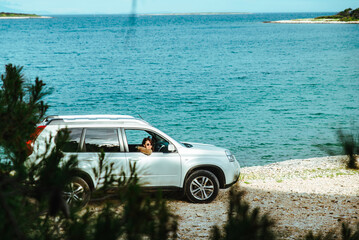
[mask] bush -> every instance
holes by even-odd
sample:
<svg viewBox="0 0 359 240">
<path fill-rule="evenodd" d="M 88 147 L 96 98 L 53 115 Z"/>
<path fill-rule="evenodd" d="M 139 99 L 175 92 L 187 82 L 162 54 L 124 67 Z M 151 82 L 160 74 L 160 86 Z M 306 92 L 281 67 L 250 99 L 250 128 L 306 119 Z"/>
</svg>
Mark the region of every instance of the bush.
<svg viewBox="0 0 359 240">
<path fill-rule="evenodd" d="M 319 233 L 315 235 L 311 230 L 305 237 L 304 240 L 333 240 L 337 239 L 342 240 L 359 240 L 359 222 L 357 225 L 356 230 L 351 229 L 347 223 L 342 223 L 340 235 L 340 238 L 337 237 L 335 233 L 335 230 L 332 230 L 327 233 L 328 234 Z"/>
<path fill-rule="evenodd" d="M 260 211 L 259 208 L 250 209 L 250 205 L 242 199 L 245 193 L 246 192 L 241 191 L 237 192 L 232 188 L 230 191 L 230 200 L 229 205 L 228 218 L 223 230 L 221 231 L 218 226 L 214 226 L 212 230 L 211 237 L 212 240 L 238 240 L 236 239 L 245 240 L 271 240 L 276 238 L 272 230 L 272 226 L 274 225 L 274 221 L 270 219 L 269 215 L 260 215 Z"/>
<path fill-rule="evenodd" d="M 359 135 L 356 135 L 352 133 L 344 132 L 342 130 L 338 130 L 337 132 L 337 136 L 338 142 L 335 144 L 324 144 L 316 145 L 318 148 L 328 153 L 328 154 L 333 156 L 338 155 L 347 155 L 348 159 L 348 161 L 346 161 L 346 167 L 350 169 L 359 169 L 359 164 L 357 158 L 358 158 L 359 148 Z"/>
<path fill-rule="evenodd" d="M 333 15 L 331 16 L 323 16 L 317 17 L 314 19 L 339 19 L 342 17 L 338 15 Z"/>
<path fill-rule="evenodd" d="M 352 9 L 350 8 L 349 8 L 345 9 L 345 10 L 338 13 L 337 15 L 341 16 L 342 17 L 349 17 L 351 14 Z"/>
<path fill-rule="evenodd" d="M 131 176 L 127 179 L 121 178 L 117 179 L 113 177 L 110 166 L 106 165 L 104 153 L 99 153 L 99 161 L 100 169 L 94 169 L 95 173 L 104 178 L 106 183 L 101 190 L 107 190 L 111 184 L 117 183 L 118 187 L 117 196 L 119 207 L 107 203 L 99 215 L 76 207 L 70 207 L 64 199 L 62 193 L 77 167 L 77 157 L 70 157 L 67 161 L 63 161 L 63 154 L 61 150 L 68 139 L 68 131 L 62 131 L 57 135 L 55 148 L 50 149 L 47 142 L 47 153 L 37 156 L 38 164 L 27 162 L 28 149 L 26 142 L 35 130 L 37 124 L 44 115 L 49 106 L 42 99 L 50 92 L 45 90 L 45 84 L 36 77 L 35 84 L 25 84 L 24 78 L 22 74 L 22 67 L 14 66 L 10 63 L 1 77 L 3 85 L 0 91 L 0 147 L 6 159 L 0 161 L 0 225 L 0 233 L 1 239 L 116 239 L 161 239 L 176 238 L 177 224 L 177 218 L 168 209 L 165 201 L 159 193 L 155 199 L 146 196 L 138 182 L 134 165 Z"/>
<path fill-rule="evenodd" d="M 353 10 L 350 8 L 349 8 L 334 15 L 328 16 L 323 16 L 317 17 L 314 19 L 338 19 L 341 21 L 358 21 L 359 19 L 359 8 Z"/>
<path fill-rule="evenodd" d="M 357 156 L 359 152 L 359 136 L 349 133 L 344 133 L 343 131 L 339 130 L 337 134 L 338 134 L 338 139 L 343 149 L 343 153 L 348 156 L 347 167 L 347 168 L 352 169 L 359 169 L 359 165 L 357 160 Z"/>
<path fill-rule="evenodd" d="M 356 9 L 351 12 L 351 17 L 354 19 L 359 20 L 359 8 Z"/>
</svg>

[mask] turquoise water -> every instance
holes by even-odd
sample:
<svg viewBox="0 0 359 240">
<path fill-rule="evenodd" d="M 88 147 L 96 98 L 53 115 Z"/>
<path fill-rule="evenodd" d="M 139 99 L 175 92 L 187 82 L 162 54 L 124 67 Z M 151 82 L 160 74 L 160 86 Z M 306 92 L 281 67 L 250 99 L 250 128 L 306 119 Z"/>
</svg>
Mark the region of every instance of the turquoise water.
<svg viewBox="0 0 359 240">
<path fill-rule="evenodd" d="M 24 66 L 24 73 L 30 79 L 40 76 L 54 92 L 47 98 L 51 106 L 47 114 L 121 114 L 140 115 L 146 120 L 175 138 L 185 141 L 210 143 L 231 149 L 242 166 L 260 165 L 290 159 L 316 157 L 328 155 L 314 145 L 336 142 L 336 128 L 351 129 L 358 126 L 359 86 L 359 25 L 287 24 L 266 24 L 262 21 L 312 17 L 326 14 L 311 13 L 287 14 L 222 15 L 198 16 L 140 16 L 134 19 L 122 15 L 68 16 L 56 16 L 50 19 L 0 20 L 0 64 L 4 73 L 4 64 L 11 63 Z"/>
</svg>

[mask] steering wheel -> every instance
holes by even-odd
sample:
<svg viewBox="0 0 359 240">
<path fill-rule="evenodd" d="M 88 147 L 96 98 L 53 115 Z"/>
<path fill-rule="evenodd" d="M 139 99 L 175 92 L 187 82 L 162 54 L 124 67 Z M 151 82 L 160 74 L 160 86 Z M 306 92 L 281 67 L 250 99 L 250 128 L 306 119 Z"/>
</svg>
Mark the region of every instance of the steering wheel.
<svg viewBox="0 0 359 240">
<path fill-rule="evenodd" d="M 156 143 L 154 149 L 155 152 L 164 152 L 166 147 L 167 147 L 167 146 L 166 142 L 160 141 Z"/>
</svg>

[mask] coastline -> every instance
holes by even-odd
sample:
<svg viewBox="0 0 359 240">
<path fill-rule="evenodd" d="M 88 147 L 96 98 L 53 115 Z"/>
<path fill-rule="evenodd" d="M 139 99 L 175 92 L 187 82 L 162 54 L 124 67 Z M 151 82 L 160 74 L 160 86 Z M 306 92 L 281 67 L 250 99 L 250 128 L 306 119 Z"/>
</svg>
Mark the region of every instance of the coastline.
<svg viewBox="0 0 359 240">
<path fill-rule="evenodd" d="M 19 16 L 15 17 L 0 17 L 0 19 L 49 19 L 54 17 L 44 16 L 35 16 L 37 17 L 33 16 Z"/>
<path fill-rule="evenodd" d="M 136 15 L 143 16 L 176 16 L 193 15 L 244 15 L 251 14 L 253 13 L 237 12 L 202 12 L 196 13 L 197 12 L 193 13 L 162 13 L 144 14 L 138 14 Z"/>
<path fill-rule="evenodd" d="M 286 20 L 270 21 L 266 21 L 263 23 L 269 23 L 286 24 L 359 24 L 359 21 L 341 21 L 329 19 L 323 19 L 319 20 L 312 18 L 308 18 L 310 19 L 300 19 Z"/>
<path fill-rule="evenodd" d="M 333 229 L 339 230 L 342 222 L 349 223 L 353 228 L 359 220 L 359 170 L 346 170 L 344 164 L 345 156 L 289 160 L 263 166 L 245 167 L 241 169 L 240 181 L 232 187 L 246 192 L 244 199 L 249 202 L 252 208 L 259 207 L 261 214 L 267 213 L 276 223 L 273 230 L 278 234 L 279 239 L 301 239 L 311 230 L 315 233 L 321 232 L 325 233 Z M 221 227 L 227 221 L 228 207 L 228 189 L 221 191 L 215 201 L 209 204 L 192 204 L 184 200 L 172 199 L 167 203 L 175 215 L 179 216 L 178 222 L 179 226 L 178 233 L 179 239 L 208 239 L 212 226 L 217 225 Z"/>
</svg>

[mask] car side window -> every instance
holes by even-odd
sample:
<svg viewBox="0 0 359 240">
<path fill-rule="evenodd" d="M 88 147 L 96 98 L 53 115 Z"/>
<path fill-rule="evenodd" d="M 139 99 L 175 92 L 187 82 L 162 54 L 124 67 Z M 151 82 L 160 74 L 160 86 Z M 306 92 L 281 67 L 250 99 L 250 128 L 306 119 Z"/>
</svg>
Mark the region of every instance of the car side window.
<svg viewBox="0 0 359 240">
<path fill-rule="evenodd" d="M 109 128 L 87 128 L 86 131 L 83 151 L 86 152 L 101 152 L 102 149 L 105 152 L 120 152 L 119 142 L 118 140 L 117 129 Z"/>
<path fill-rule="evenodd" d="M 150 136 L 146 131 L 140 130 L 136 130 L 129 129 L 125 130 L 129 152 L 138 152 L 137 148 L 135 147 L 139 146 L 142 146 L 142 143 L 143 139 Z"/>
<path fill-rule="evenodd" d="M 132 129 L 126 129 L 125 132 L 127 140 L 129 152 L 138 152 L 136 146 L 142 146 L 142 142 L 144 138 L 149 137 L 151 137 L 152 141 L 152 151 L 155 152 L 168 152 L 168 146 L 169 142 L 160 136 L 152 132 L 144 130 Z"/>
<path fill-rule="evenodd" d="M 78 152 L 79 148 L 79 145 L 81 137 L 82 132 L 82 128 L 70 128 L 68 129 L 67 129 L 69 133 L 69 138 L 63 146 L 61 150 L 64 152 Z"/>
</svg>

